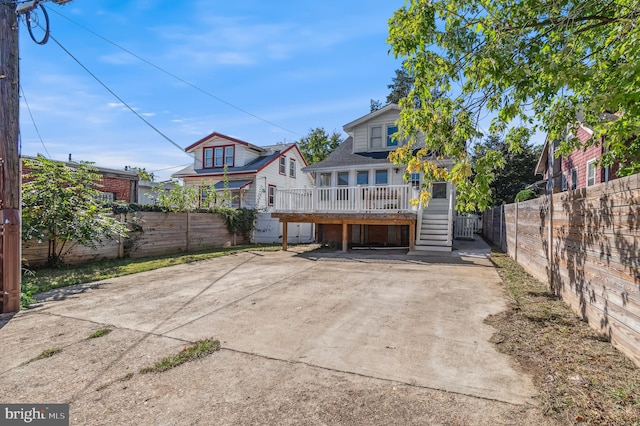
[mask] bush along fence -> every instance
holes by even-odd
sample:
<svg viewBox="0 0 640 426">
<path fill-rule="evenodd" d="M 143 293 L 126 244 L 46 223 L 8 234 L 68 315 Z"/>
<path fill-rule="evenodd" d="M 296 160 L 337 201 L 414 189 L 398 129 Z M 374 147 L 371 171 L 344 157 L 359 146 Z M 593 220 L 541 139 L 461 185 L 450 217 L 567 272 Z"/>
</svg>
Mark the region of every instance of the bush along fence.
<svg viewBox="0 0 640 426">
<path fill-rule="evenodd" d="M 560 193 L 515 204 L 505 205 L 485 212 L 483 227 L 485 237 L 501 247 L 533 276 L 549 284 L 552 290 L 574 309 L 591 326 L 610 337 L 612 344 L 640 365 L 640 174 L 582 189 Z"/>
<path fill-rule="evenodd" d="M 184 213 L 139 211 L 132 213 L 115 213 L 119 220 L 127 224 L 130 231 L 128 237 L 105 242 L 94 250 L 75 244 L 63 259 L 66 264 L 78 264 L 100 259 L 110 259 L 124 257 L 143 257 L 203 250 L 218 247 L 249 243 L 248 236 L 241 232 L 233 233 L 229 231 L 228 220 L 220 213 Z M 43 265 L 47 263 L 48 247 L 47 242 L 39 243 L 34 240 L 23 241 L 22 258 L 29 267 Z"/>
</svg>

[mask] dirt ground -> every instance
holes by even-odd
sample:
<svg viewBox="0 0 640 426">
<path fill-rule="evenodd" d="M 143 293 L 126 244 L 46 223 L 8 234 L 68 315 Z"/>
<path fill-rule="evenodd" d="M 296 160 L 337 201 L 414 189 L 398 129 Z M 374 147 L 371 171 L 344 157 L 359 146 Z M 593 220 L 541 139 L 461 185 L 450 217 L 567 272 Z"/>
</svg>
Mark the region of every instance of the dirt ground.
<svg viewBox="0 0 640 426">
<path fill-rule="evenodd" d="M 70 403 L 71 424 L 187 425 L 192 424 L 311 424 L 550 425 L 555 423 L 542 415 L 530 378 L 517 370 L 508 356 L 498 353 L 489 341 L 494 330 L 482 321 L 507 307 L 496 271 L 483 256 L 437 258 L 359 253 L 324 255 L 298 248 L 290 252 L 246 253 L 50 292 L 37 307 L 14 316 L 0 330 L 0 403 Z M 140 369 L 179 352 L 196 340 L 209 337 L 221 340 L 222 350 L 165 372 L 141 374 Z M 61 349 L 52 356 L 24 364 L 46 350 Z M 106 327 L 112 332 L 90 340 L 90 334 Z"/>
</svg>

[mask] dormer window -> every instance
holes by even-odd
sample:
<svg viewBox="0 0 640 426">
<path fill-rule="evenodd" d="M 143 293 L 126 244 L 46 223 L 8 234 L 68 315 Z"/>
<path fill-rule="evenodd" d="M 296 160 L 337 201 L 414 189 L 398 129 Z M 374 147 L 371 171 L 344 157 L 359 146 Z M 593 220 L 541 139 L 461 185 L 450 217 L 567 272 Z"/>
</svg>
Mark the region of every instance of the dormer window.
<svg viewBox="0 0 640 426">
<path fill-rule="evenodd" d="M 383 126 L 374 126 L 370 127 L 370 143 L 369 148 L 375 150 L 377 149 L 394 148 L 398 146 L 398 140 L 394 137 L 398 131 L 398 126 L 393 124 L 387 124 Z"/>
<path fill-rule="evenodd" d="M 234 148 L 233 144 L 228 146 L 212 147 L 208 147 L 204 148 L 203 153 L 203 168 L 218 168 L 226 166 L 230 167 L 234 167 Z"/>
<path fill-rule="evenodd" d="M 398 127 L 394 125 L 395 126 L 387 126 L 387 147 L 397 147 L 398 145 L 398 141 L 395 137 L 394 135 L 398 132 Z"/>
<path fill-rule="evenodd" d="M 382 127 L 380 126 L 374 126 L 376 127 L 371 127 L 371 131 L 370 146 L 372 148 L 381 148 L 382 146 Z"/>
</svg>

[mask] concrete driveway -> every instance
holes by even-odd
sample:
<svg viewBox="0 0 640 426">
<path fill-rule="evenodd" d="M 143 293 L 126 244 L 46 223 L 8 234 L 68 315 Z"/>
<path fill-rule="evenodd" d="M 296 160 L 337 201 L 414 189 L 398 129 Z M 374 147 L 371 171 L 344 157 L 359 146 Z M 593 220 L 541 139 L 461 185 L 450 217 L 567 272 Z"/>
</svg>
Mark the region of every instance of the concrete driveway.
<svg viewBox="0 0 640 426">
<path fill-rule="evenodd" d="M 392 385 L 447 392 L 480 401 L 494 402 L 523 411 L 533 409 L 535 391 L 529 378 L 515 371 L 508 357 L 497 352 L 489 341 L 494 330 L 482 320 L 507 308 L 495 267 L 480 253 L 487 251 L 483 243 L 475 243 L 451 256 L 412 256 L 375 252 L 318 252 L 299 247 L 287 252 L 249 252 L 197 263 L 177 266 L 48 293 L 39 307 L 19 314 L 0 330 L 3 350 L 0 359 L 0 402 L 72 402 L 72 416 L 86 416 L 91 401 L 100 406 L 104 416 L 114 409 L 106 396 L 94 399 L 90 395 L 115 383 L 127 372 L 136 373 L 141 367 L 196 340 L 211 337 L 220 339 L 227 363 L 235 353 L 237 371 L 245 369 L 246 357 L 302 370 L 309 370 Z M 204 374 L 221 377 L 226 370 L 205 373 L 206 362 L 176 369 L 176 380 L 192 374 L 194 386 Z M 51 346 L 64 348 L 57 356 L 25 365 L 21 364 Z M 115 330 L 105 338 L 86 340 L 88 334 L 107 325 Z M 242 389 L 240 372 L 226 392 L 252 392 Z M 156 386 L 162 379 L 139 378 Z M 233 416 L 221 418 L 222 423 L 235 423 Z M 184 424 L 200 423 L 195 417 Z M 40 384 L 30 387 L 30 378 Z M 121 398 L 121 393 L 114 393 L 112 398 Z M 303 382 L 306 373 L 297 375 Z M 220 404 L 228 403 L 228 395 Z"/>
</svg>

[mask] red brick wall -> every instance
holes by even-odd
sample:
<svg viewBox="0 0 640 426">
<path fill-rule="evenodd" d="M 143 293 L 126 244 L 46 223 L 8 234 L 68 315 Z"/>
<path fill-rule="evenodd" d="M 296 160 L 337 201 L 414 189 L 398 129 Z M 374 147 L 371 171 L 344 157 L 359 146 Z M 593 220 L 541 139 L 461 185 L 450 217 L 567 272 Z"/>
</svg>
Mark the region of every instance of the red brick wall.
<svg viewBox="0 0 640 426">
<path fill-rule="evenodd" d="M 129 202 L 131 201 L 131 180 L 127 179 L 110 177 L 103 177 L 98 184 L 103 185 L 97 188 L 100 192 L 108 192 L 114 194 L 114 199 Z"/>
<path fill-rule="evenodd" d="M 113 177 L 102 177 L 98 182 L 99 186 L 95 187 L 98 191 L 112 193 L 114 194 L 114 200 L 117 200 L 126 202 L 137 201 L 134 196 L 132 200 L 131 195 L 132 179 Z M 23 183 L 29 181 L 25 177 L 31 170 L 23 164 L 22 167 Z"/>
</svg>

